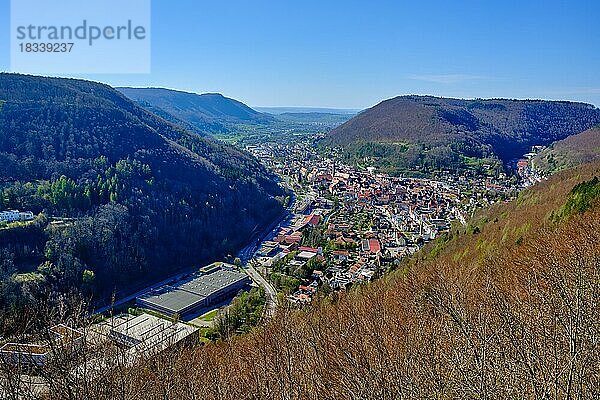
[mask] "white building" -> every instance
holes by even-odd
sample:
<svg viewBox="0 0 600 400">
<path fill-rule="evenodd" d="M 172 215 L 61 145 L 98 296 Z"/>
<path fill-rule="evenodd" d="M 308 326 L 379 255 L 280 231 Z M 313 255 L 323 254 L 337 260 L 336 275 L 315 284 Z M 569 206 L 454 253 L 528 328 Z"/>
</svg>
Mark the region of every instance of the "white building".
<svg viewBox="0 0 600 400">
<path fill-rule="evenodd" d="M 0 211 L 0 221 L 5 222 L 26 221 L 35 219 L 33 213 L 29 211 L 25 212 L 21 212 L 17 210 L 10 210 L 6 211 Z"/>
<path fill-rule="evenodd" d="M 83 341 L 83 334 L 81 331 L 74 329 L 62 324 L 49 328 L 52 338 L 50 343 L 33 344 L 7 343 L 0 348 L 0 357 L 6 362 L 14 365 L 43 366 L 58 352 L 66 352 L 70 353 L 76 351 L 81 348 Z"/>
<path fill-rule="evenodd" d="M 178 343 L 185 341 L 195 342 L 197 339 L 198 328 L 186 324 L 181 322 L 172 322 L 145 313 L 136 317 L 130 316 L 121 316 L 113 317 L 108 323 L 110 327 L 108 335 L 119 344 L 128 348 L 125 354 L 133 360 L 140 356 L 156 354 Z"/>
</svg>

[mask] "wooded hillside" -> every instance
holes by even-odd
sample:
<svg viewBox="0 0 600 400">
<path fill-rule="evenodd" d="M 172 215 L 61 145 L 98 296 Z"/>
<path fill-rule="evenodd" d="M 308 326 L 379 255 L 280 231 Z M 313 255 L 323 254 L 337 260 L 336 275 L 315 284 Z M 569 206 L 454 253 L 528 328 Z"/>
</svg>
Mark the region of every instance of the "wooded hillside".
<svg viewBox="0 0 600 400">
<path fill-rule="evenodd" d="M 44 216 L 28 229 L 27 236 L 0 231 L 0 248 L 5 280 L 17 273 L 34 272 L 36 279 L 25 287 L 0 294 L 0 304 L 6 311 L 15 304 L 15 299 L 38 288 L 52 288 L 57 292 L 74 288 L 82 289 L 96 300 L 108 300 L 113 290 L 120 294 L 178 270 L 211 262 L 235 251 L 245 244 L 253 233 L 270 224 L 283 210 L 276 197 L 284 194 L 271 175 L 249 154 L 214 140 L 191 133 L 144 110 L 109 86 L 86 81 L 7 74 L 0 74 L 0 209 L 30 210 Z M 39 265 L 30 265 L 36 259 Z"/>
<path fill-rule="evenodd" d="M 354 118 L 330 132 L 322 143 L 331 146 L 342 146 L 358 160 L 370 157 L 374 159 L 376 165 L 393 172 L 420 169 L 424 171 L 444 169 L 455 170 L 464 168 L 466 163 L 465 157 L 496 158 L 506 163 L 527 153 L 533 145 L 546 145 L 590 128 L 600 122 L 600 110 L 589 104 L 560 101 L 489 99 L 467 100 L 426 96 L 400 96 L 383 102 L 360 113 Z"/>
</svg>

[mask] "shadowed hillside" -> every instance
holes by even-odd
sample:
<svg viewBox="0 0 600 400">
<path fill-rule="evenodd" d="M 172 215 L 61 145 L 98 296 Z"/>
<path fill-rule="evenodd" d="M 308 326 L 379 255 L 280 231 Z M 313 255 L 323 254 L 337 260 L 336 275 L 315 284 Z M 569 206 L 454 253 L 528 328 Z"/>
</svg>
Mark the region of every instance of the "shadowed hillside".
<svg viewBox="0 0 600 400">
<path fill-rule="evenodd" d="M 271 175 L 250 155 L 227 145 L 189 132 L 142 109 L 111 87 L 87 81 L 6 74 L 0 74 L 0 209 L 19 209 L 42 213 L 32 226 L 0 231 L 0 277 L 4 283 L 12 282 L 14 273 L 33 272 L 36 281 L 22 286 L 0 285 L 0 308 L 16 310 L 24 298 L 38 289 L 51 288 L 57 293 L 77 288 L 99 300 L 105 300 L 114 291 L 123 294 L 147 282 L 233 253 L 248 241 L 252 234 L 271 223 L 283 210 L 276 197 L 284 194 Z M 53 217 L 59 222 L 53 224 L 48 220 Z"/>
</svg>

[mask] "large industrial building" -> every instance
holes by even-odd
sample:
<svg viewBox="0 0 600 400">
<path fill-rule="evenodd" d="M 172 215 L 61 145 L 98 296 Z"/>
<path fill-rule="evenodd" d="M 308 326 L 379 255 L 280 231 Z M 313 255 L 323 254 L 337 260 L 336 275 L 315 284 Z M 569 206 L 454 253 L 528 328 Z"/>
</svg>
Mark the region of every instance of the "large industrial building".
<svg viewBox="0 0 600 400">
<path fill-rule="evenodd" d="M 251 284 L 251 280 L 246 274 L 242 273 L 233 265 L 220 263 L 216 263 L 202 269 L 197 273 L 174 284 L 162 286 L 136 298 L 136 304 L 141 307 L 159 312 L 166 315 L 185 315 L 234 295 L 241 290 L 246 288 Z"/>
</svg>

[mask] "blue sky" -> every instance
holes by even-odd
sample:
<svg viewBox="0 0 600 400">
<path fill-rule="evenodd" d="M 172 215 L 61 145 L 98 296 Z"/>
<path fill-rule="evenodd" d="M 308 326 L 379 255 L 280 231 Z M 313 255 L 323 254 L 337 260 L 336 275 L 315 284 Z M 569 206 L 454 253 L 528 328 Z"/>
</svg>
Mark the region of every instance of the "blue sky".
<svg viewBox="0 0 600 400">
<path fill-rule="evenodd" d="M 585 101 L 600 106 L 600 1 L 511 0 L 495 1 L 448 0 L 440 1 L 329 1 L 167 0 L 152 0 L 152 73 L 136 75 L 81 75 L 81 77 L 117 85 L 169 87 L 197 92 L 220 92 L 254 106 L 301 106 L 359 108 L 371 106 L 384 99 L 403 94 L 426 94 L 460 97 L 496 97 L 562 99 Z M 9 0 L 0 0 L 0 27 L 4 31 L 0 43 L 0 70 L 9 70 Z"/>
</svg>

